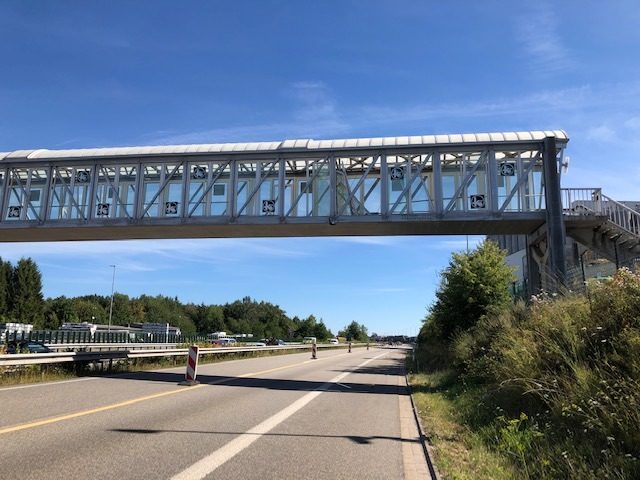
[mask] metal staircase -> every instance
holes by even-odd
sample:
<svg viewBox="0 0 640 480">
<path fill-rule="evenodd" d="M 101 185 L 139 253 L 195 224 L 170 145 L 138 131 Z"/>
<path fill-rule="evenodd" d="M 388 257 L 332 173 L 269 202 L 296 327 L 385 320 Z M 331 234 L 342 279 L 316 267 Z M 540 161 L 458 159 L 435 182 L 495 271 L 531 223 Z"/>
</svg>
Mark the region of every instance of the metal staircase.
<svg viewBox="0 0 640 480">
<path fill-rule="evenodd" d="M 567 234 L 572 238 L 586 247 L 614 263 L 618 267 L 640 259 L 640 207 L 640 203 L 631 207 L 627 204 L 616 201 L 603 194 L 600 189 L 563 189 L 563 208 L 566 220 Z"/>
</svg>

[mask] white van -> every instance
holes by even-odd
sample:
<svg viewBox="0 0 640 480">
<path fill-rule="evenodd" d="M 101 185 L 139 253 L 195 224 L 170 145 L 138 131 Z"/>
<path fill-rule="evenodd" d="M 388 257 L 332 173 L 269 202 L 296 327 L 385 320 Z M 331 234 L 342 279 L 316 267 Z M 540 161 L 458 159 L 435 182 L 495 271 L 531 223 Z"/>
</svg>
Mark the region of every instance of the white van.
<svg viewBox="0 0 640 480">
<path fill-rule="evenodd" d="M 237 346 L 237 342 L 236 340 L 232 338 L 226 337 L 227 338 L 222 338 L 215 340 L 212 341 L 213 344 L 225 347 L 228 346 Z"/>
<path fill-rule="evenodd" d="M 303 337 L 303 342 L 304 344 L 311 343 L 317 343 L 316 341 L 316 337 L 307 336 L 309 337 Z"/>
</svg>

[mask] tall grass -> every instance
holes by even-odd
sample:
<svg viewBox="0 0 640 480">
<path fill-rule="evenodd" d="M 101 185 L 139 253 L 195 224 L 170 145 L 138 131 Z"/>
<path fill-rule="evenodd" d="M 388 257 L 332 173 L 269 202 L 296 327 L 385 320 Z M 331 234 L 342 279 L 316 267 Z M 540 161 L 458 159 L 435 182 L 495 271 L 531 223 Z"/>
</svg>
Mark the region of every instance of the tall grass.
<svg viewBox="0 0 640 480">
<path fill-rule="evenodd" d="M 481 434 L 486 445 L 510 459 L 525 478 L 640 479 L 640 275 L 621 269 L 613 279 L 605 283 L 590 284 L 585 295 L 567 294 L 560 297 L 538 296 L 528 305 L 520 302 L 501 314 L 481 319 L 476 325 L 447 344 L 422 348 L 422 367 L 440 366 L 443 362 L 457 374 L 456 381 L 461 386 L 453 397 L 459 419 Z"/>
</svg>

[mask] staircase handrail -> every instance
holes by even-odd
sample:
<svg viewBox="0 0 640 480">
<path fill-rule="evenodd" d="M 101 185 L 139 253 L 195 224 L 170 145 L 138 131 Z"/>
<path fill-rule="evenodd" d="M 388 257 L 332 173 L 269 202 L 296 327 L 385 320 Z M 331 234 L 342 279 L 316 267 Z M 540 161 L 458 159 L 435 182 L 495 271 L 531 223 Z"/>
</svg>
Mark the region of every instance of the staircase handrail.
<svg viewBox="0 0 640 480">
<path fill-rule="evenodd" d="M 637 236 L 640 235 L 640 212 L 637 211 L 621 203 L 616 201 L 605 195 L 602 196 L 604 212 L 613 223 L 627 232 Z"/>
<path fill-rule="evenodd" d="M 603 194 L 600 188 L 562 188 L 563 208 L 564 213 L 568 215 L 600 215 L 605 216 L 620 229 L 634 236 L 640 236 L 640 212 L 637 211 Z"/>
</svg>

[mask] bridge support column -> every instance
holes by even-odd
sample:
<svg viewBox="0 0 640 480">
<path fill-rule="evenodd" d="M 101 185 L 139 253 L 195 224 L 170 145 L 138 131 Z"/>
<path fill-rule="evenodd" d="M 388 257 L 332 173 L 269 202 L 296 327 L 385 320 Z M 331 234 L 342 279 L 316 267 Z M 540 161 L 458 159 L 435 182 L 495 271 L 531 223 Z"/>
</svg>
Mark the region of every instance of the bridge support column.
<svg viewBox="0 0 640 480">
<path fill-rule="evenodd" d="M 556 137 L 548 137 L 544 139 L 543 158 L 543 175 L 545 186 L 547 245 L 547 250 L 549 254 L 549 272 L 551 283 L 548 287 L 550 291 L 557 291 L 559 287 L 565 283 L 567 271 L 566 259 L 564 247 L 565 243 L 565 231 L 560 184 L 559 165 L 556 152 Z"/>
<path fill-rule="evenodd" d="M 542 239 L 534 243 L 528 241 L 527 248 L 527 276 L 529 295 L 535 295 L 543 291 L 548 291 L 548 279 L 545 273 L 547 269 L 545 265 L 548 260 L 548 251 L 546 239 Z"/>
</svg>

